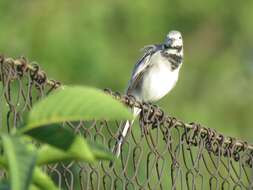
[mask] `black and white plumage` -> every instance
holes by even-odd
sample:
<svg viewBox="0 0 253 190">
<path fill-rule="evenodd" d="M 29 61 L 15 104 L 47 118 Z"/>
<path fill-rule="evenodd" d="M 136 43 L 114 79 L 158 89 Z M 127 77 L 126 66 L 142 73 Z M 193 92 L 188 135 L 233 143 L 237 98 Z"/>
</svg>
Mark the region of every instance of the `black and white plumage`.
<svg viewBox="0 0 253 190">
<path fill-rule="evenodd" d="M 135 66 L 130 80 L 128 86 L 126 93 L 133 96 L 138 100 L 144 102 L 154 102 L 159 100 L 172 90 L 178 80 L 179 72 L 183 62 L 183 41 L 181 33 L 177 31 L 170 31 L 167 35 L 164 43 L 157 45 L 151 45 L 144 47 L 144 53 L 143 57 L 139 60 Z M 120 133 L 117 141 L 113 149 L 114 154 L 118 157 L 120 154 L 121 146 L 126 135 L 133 123 L 133 121 L 127 121 L 123 123 L 123 129 Z M 140 112 L 139 108 L 133 108 L 134 117 L 137 117 Z"/>
</svg>

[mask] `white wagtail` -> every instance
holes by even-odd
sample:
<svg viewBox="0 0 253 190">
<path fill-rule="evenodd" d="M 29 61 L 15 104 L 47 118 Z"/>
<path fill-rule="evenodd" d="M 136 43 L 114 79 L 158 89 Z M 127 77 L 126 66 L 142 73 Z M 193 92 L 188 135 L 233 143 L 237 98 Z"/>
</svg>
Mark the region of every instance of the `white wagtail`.
<svg viewBox="0 0 253 190">
<path fill-rule="evenodd" d="M 167 35 L 164 43 L 156 45 L 148 45 L 143 48 L 144 54 L 142 58 L 138 61 L 133 70 L 131 78 L 129 82 L 128 87 L 126 93 L 135 97 L 136 100 L 143 102 L 154 102 L 159 100 L 172 90 L 176 83 L 178 79 L 180 69 L 182 65 L 183 59 L 183 41 L 181 33 L 177 31 L 170 31 Z M 130 128 L 133 124 L 134 120 L 123 122 L 123 129 L 120 133 L 118 137 L 117 141 L 113 149 L 113 153 L 118 157 L 120 154 L 121 146 L 126 135 Z M 141 110 L 135 107 L 133 111 L 134 118 L 138 116 Z"/>
</svg>

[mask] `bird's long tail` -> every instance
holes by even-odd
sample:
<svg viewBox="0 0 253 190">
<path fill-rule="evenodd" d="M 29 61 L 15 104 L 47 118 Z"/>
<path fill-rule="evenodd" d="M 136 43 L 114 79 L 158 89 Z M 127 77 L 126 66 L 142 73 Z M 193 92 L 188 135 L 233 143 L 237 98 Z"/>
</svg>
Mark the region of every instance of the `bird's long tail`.
<svg viewBox="0 0 253 190">
<path fill-rule="evenodd" d="M 128 133 L 129 129 L 130 129 L 134 122 L 134 120 L 139 114 L 141 110 L 138 108 L 134 107 L 133 109 L 133 113 L 134 119 L 132 120 L 128 120 L 124 122 L 123 123 L 120 128 L 123 128 L 123 130 L 119 132 L 118 138 L 114 146 L 112 151 L 114 155 L 115 155 L 117 159 L 118 158 L 121 152 L 121 147 L 123 142 L 125 138 Z M 112 164 L 112 162 L 110 162 L 110 167 Z"/>
</svg>

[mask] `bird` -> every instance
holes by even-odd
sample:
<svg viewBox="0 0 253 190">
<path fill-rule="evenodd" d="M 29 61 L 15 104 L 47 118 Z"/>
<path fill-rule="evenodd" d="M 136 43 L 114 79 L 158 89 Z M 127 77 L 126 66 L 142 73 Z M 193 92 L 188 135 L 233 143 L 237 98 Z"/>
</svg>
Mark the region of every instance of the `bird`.
<svg viewBox="0 0 253 190">
<path fill-rule="evenodd" d="M 127 87 L 126 94 L 134 97 L 137 101 L 153 103 L 161 99 L 173 89 L 178 81 L 179 73 L 183 63 L 183 39 L 181 33 L 178 31 L 173 30 L 167 34 L 164 42 L 159 44 L 150 45 L 144 46 L 143 50 L 143 55 L 137 62 L 133 69 L 132 74 Z M 123 129 L 119 134 L 115 144 L 112 151 L 117 158 L 120 154 L 122 144 L 130 128 L 133 124 L 135 119 L 140 113 L 140 109 L 136 107 L 132 108 L 133 116 L 133 120 L 130 121 L 128 120 L 122 123 L 121 125 Z M 110 165 L 111 167 L 113 163 L 111 161 Z"/>
</svg>

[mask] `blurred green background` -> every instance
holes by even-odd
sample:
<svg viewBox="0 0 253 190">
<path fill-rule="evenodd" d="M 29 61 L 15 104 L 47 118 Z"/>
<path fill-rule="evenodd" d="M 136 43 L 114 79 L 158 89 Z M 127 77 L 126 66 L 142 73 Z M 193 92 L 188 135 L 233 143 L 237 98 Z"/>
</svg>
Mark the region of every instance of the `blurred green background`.
<svg viewBox="0 0 253 190">
<path fill-rule="evenodd" d="M 105 1 L 99 0 L 87 1 L 75 0 L 71 1 L 37 0 L 0 0 L 0 52 L 8 56 L 17 57 L 24 55 L 31 61 L 37 61 L 48 74 L 49 78 L 57 79 L 65 84 L 78 84 L 94 86 L 100 88 L 108 87 L 116 91 L 124 92 L 134 65 L 141 54 L 139 49 L 148 44 L 159 43 L 163 41 L 166 34 L 171 30 L 180 30 L 183 35 L 185 56 L 180 78 L 175 89 L 160 102 L 158 103 L 166 112 L 187 122 L 194 121 L 216 129 L 224 134 L 239 137 L 252 142 L 253 104 L 253 21 L 253 1 L 233 2 L 229 0 L 219 1 L 221 0 L 203 1 L 199 0 L 187 1 L 158 0 L 154 1 L 141 0 L 135 1 L 111 0 Z"/>
</svg>

